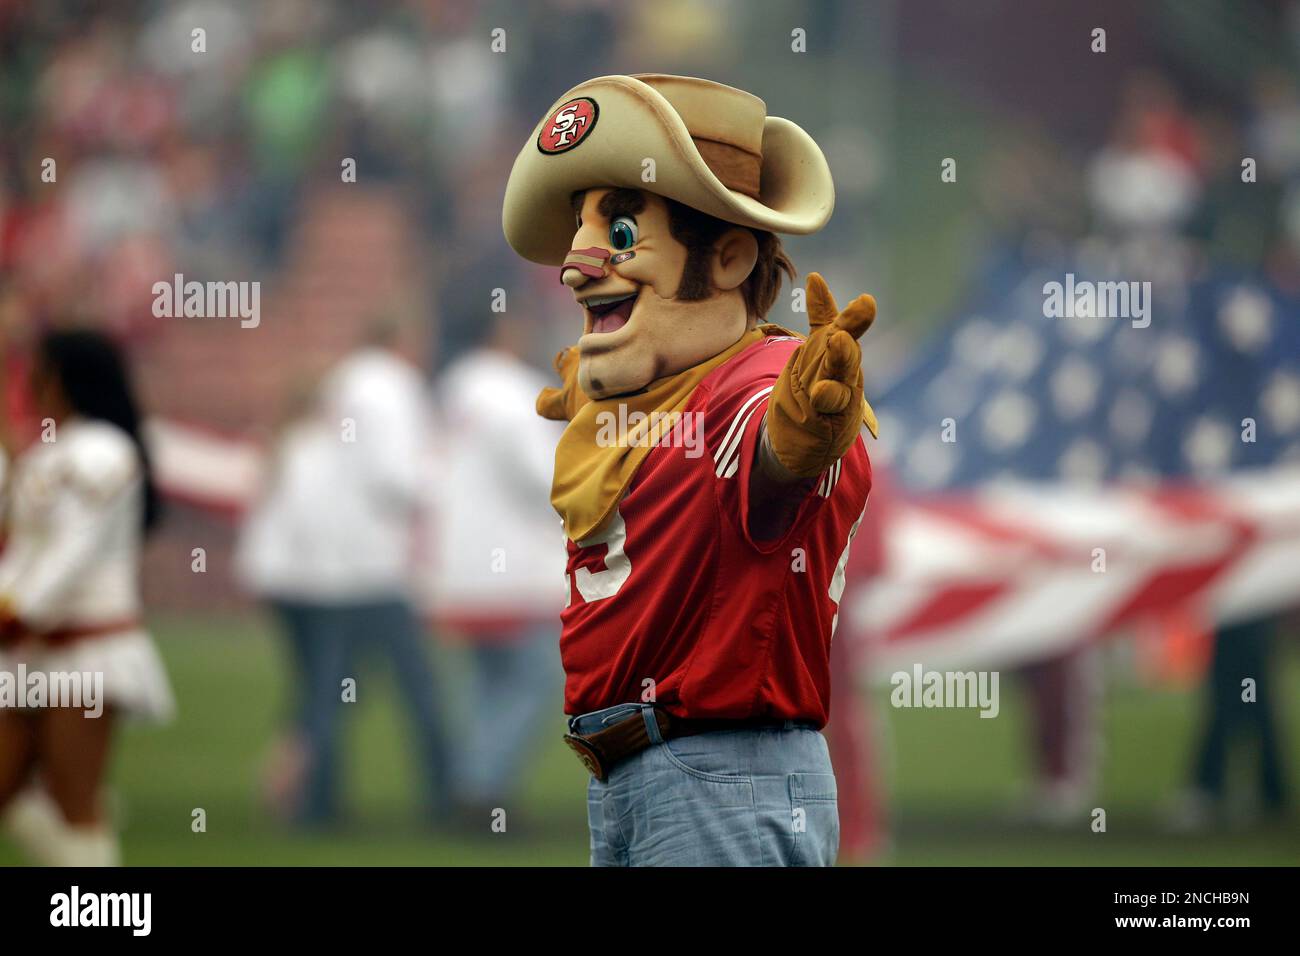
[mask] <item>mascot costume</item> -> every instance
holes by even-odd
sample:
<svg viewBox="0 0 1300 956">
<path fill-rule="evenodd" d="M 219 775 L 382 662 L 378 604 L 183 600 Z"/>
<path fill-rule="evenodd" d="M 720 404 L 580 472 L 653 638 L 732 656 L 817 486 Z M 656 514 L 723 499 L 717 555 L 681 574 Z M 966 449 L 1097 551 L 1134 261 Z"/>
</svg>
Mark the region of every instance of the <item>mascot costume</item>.
<svg viewBox="0 0 1300 956">
<path fill-rule="evenodd" d="M 581 338 L 555 360 L 562 384 L 538 396 L 539 415 L 569 422 L 557 448 L 551 501 L 563 520 L 568 556 L 561 650 L 566 676 L 567 741 L 590 771 L 588 806 L 592 865 L 828 865 L 835 862 L 839 835 L 836 783 L 822 733 L 829 711 L 829 654 L 850 546 L 871 489 L 871 468 L 861 431 L 877 432 L 874 415 L 864 399 L 858 340 L 875 318 L 875 301 L 864 294 L 840 311 L 820 275 L 809 274 L 805 298 L 811 333 L 805 338 L 763 320 L 794 270 L 776 234 L 813 234 L 830 219 L 834 196 L 829 166 L 815 142 L 793 122 L 767 115 L 764 101 L 743 91 L 693 77 L 642 75 L 598 77 L 570 89 L 546 112 L 516 159 L 504 196 L 503 232 L 519 256 L 557 269 L 583 323 Z"/>
</svg>

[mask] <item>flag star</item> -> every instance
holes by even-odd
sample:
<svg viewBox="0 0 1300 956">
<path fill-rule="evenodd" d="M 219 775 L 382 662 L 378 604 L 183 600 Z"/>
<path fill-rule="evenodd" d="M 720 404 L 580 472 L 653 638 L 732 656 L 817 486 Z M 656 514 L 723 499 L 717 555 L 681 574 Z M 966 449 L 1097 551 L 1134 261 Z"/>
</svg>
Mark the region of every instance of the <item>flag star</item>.
<svg viewBox="0 0 1300 956">
<path fill-rule="evenodd" d="M 1219 327 L 1227 341 L 1241 353 L 1257 353 L 1268 345 L 1273 336 L 1273 311 L 1271 302 L 1267 296 L 1255 290 L 1239 286 L 1225 300 L 1217 315 Z"/>
<path fill-rule="evenodd" d="M 1224 471 L 1230 465 L 1237 436 L 1235 430 L 1221 420 L 1201 415 L 1184 437 L 1182 448 L 1185 460 L 1197 474 L 1211 474 Z"/>
<path fill-rule="evenodd" d="M 1058 415 L 1063 419 L 1072 420 L 1087 414 L 1095 407 L 1100 387 L 1100 378 L 1093 366 L 1075 355 L 1065 359 L 1052 374 L 1050 384 L 1053 401 Z"/>
<path fill-rule="evenodd" d="M 952 353 L 955 358 L 972 367 L 986 372 L 996 360 L 996 349 L 990 347 L 999 337 L 999 327 L 989 320 L 981 317 L 975 317 L 962 325 L 952 339 Z"/>
<path fill-rule="evenodd" d="M 1076 345 L 1089 345 L 1095 343 L 1103 337 L 1112 320 L 1098 315 L 1095 308 L 1086 313 L 1076 311 L 1074 318 L 1063 318 L 1056 321 L 1062 323 L 1062 332 L 1065 339 Z"/>
<path fill-rule="evenodd" d="M 1157 350 L 1154 371 L 1156 383 L 1163 393 L 1171 397 L 1180 395 L 1192 389 L 1198 379 L 1199 351 L 1193 340 L 1177 335 L 1169 335 L 1164 338 Z"/>
<path fill-rule="evenodd" d="M 1007 330 L 1002 339 L 999 357 L 999 366 L 1014 381 L 1020 382 L 1030 377 L 1040 366 L 1044 353 L 1044 347 L 1040 337 L 1026 326 Z"/>
<path fill-rule="evenodd" d="M 978 378 L 968 369 L 963 366 L 952 365 L 934 378 L 925 389 L 925 401 L 928 409 L 941 417 L 961 418 L 968 414 L 977 401 L 980 392 Z"/>
<path fill-rule="evenodd" d="M 1060 456 L 1057 463 L 1060 476 L 1066 480 L 1084 483 L 1097 483 L 1104 478 L 1108 465 L 1107 451 L 1099 444 L 1090 438 L 1082 437 L 1074 440 Z"/>
<path fill-rule="evenodd" d="M 920 487 L 927 488 L 940 487 L 948 481 L 959 463 L 960 455 L 955 442 L 947 443 L 941 441 L 936 435 L 914 441 L 907 453 L 906 468 L 909 475 Z"/>
<path fill-rule="evenodd" d="M 1134 388 L 1126 387 L 1116 397 L 1109 410 L 1108 423 L 1110 431 L 1115 437 L 1132 445 L 1137 445 L 1147 438 L 1154 416 L 1153 406 L 1149 399 Z"/>
<path fill-rule="evenodd" d="M 1032 431 L 1037 418 L 1037 412 L 1031 400 L 1022 392 L 1010 389 L 1003 389 L 985 407 L 981 422 L 982 428 L 981 433 L 986 447 L 996 451 L 1005 451 L 1021 446 Z"/>
<path fill-rule="evenodd" d="M 1300 377 L 1293 372 L 1280 370 L 1274 373 L 1261 391 L 1261 404 L 1269 420 L 1269 424 L 1274 431 L 1284 434 L 1296 431 L 1300 426 Z"/>
</svg>

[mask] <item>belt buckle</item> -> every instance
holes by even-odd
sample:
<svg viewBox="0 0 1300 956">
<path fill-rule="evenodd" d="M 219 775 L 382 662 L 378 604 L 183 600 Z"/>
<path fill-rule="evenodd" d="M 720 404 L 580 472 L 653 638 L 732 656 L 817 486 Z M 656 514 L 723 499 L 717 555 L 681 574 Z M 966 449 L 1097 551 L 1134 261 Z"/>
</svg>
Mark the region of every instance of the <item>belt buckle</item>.
<svg viewBox="0 0 1300 956">
<path fill-rule="evenodd" d="M 569 718 L 568 724 L 570 732 L 582 736 L 587 736 L 602 731 L 639 715 L 641 711 L 641 705 L 637 704 L 623 703 Z M 586 734 L 580 729 L 584 722 L 594 718 L 599 726 L 592 727 Z"/>
<path fill-rule="evenodd" d="M 607 781 L 607 772 L 602 755 L 598 747 L 586 738 L 573 734 L 564 734 L 564 741 L 577 755 L 583 764 L 596 780 L 603 783 Z"/>
</svg>

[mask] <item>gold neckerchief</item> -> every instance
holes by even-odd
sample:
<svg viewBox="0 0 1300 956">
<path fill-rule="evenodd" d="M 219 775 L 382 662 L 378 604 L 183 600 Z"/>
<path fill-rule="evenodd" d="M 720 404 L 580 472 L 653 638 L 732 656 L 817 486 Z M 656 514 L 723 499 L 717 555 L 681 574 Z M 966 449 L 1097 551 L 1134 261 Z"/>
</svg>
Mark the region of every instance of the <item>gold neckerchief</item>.
<svg viewBox="0 0 1300 956">
<path fill-rule="evenodd" d="M 642 461 L 671 428 L 699 384 L 714 370 L 766 336 L 803 337 L 774 324 L 764 324 L 745 332 L 739 340 L 721 353 L 696 366 L 652 382 L 638 393 L 587 402 L 571 420 L 557 445 L 551 499 L 554 508 L 563 519 L 566 536 L 576 542 L 585 539 L 605 522 L 625 493 Z M 625 435 L 617 433 L 613 442 L 608 440 L 610 422 L 625 422 L 638 412 L 644 415 Z M 870 411 L 864 400 L 864 421 Z M 872 414 L 868 422 L 876 424 Z"/>
</svg>

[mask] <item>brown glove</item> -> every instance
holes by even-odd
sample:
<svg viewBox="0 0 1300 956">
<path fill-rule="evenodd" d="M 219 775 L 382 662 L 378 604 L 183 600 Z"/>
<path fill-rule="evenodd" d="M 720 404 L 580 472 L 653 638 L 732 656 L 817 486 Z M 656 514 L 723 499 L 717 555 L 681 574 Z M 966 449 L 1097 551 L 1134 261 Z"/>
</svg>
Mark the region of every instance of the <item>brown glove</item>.
<svg viewBox="0 0 1300 956">
<path fill-rule="evenodd" d="M 554 368 L 561 378 L 562 384 L 559 388 L 547 387 L 540 392 L 536 402 L 537 413 L 547 419 L 561 421 L 570 421 L 585 404 L 591 401 L 578 384 L 578 367 L 579 355 L 577 346 L 571 346 L 557 354 L 554 363 Z"/>
<path fill-rule="evenodd" d="M 860 348 L 857 340 L 871 326 L 877 312 L 873 296 L 860 294 L 841 313 L 821 275 L 812 272 L 807 279 L 807 306 L 811 334 L 791 356 L 774 387 L 766 418 L 766 432 L 773 452 L 783 467 L 798 477 L 812 478 L 822 473 L 850 449 L 864 423 L 876 435 L 875 415 L 864 401 Z"/>
</svg>

